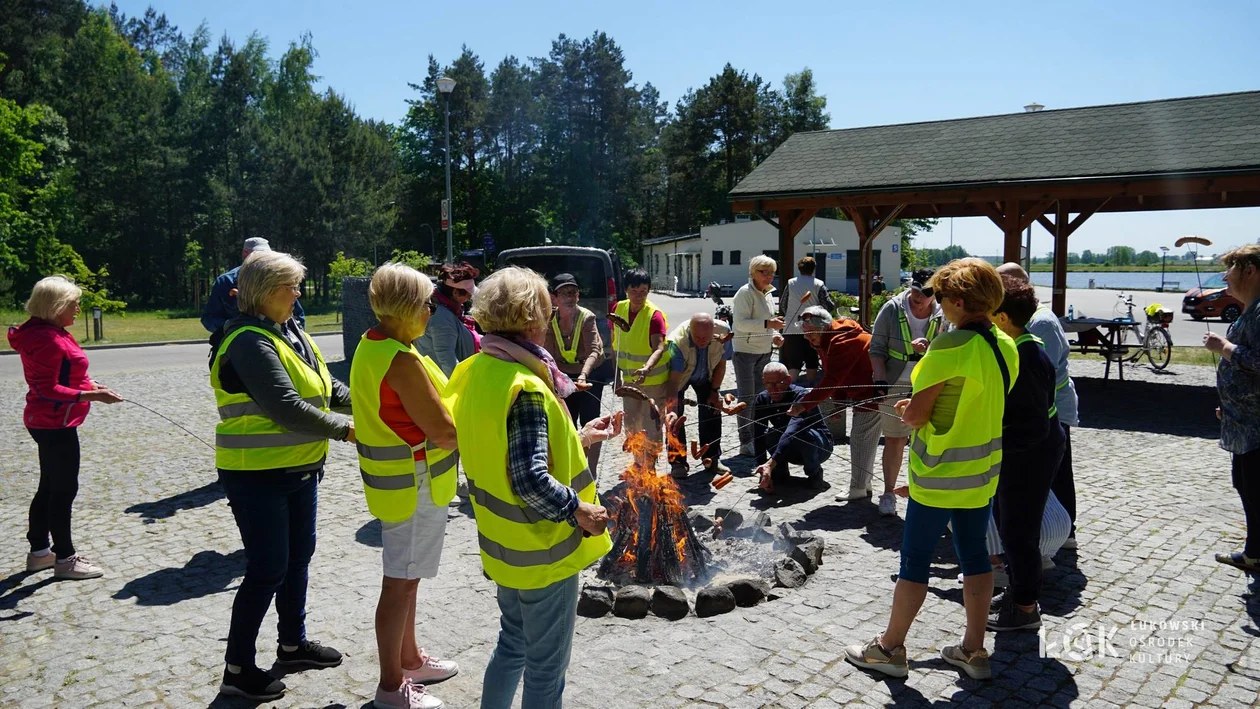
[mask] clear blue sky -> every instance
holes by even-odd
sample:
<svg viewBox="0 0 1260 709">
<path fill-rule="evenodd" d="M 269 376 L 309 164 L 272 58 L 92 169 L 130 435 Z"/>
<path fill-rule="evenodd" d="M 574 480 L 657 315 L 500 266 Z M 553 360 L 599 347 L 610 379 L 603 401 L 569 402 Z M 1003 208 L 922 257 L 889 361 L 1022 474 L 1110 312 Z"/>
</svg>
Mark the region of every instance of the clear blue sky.
<svg viewBox="0 0 1260 709">
<path fill-rule="evenodd" d="M 953 118 L 1011 112 L 1032 101 L 1058 108 L 1260 89 L 1259 1 L 1243 0 L 1189 3 L 1162 0 L 1090 2 L 938 2 L 930 0 L 877 3 L 800 0 L 791 3 L 640 0 L 628 3 L 554 1 L 437 3 L 413 0 L 370 0 L 361 4 L 321 0 L 115 0 L 125 13 L 140 14 L 151 4 L 189 34 L 203 20 L 214 35 L 241 40 L 254 31 L 269 40 L 274 56 L 308 30 L 319 53 L 315 71 L 365 116 L 397 122 L 405 114 L 410 82 L 422 79 L 430 53 L 443 63 L 451 62 L 465 44 L 479 54 L 489 71 L 507 54 L 523 58 L 545 55 L 558 33 L 580 38 L 602 29 L 619 42 L 636 83 L 652 82 L 671 104 L 688 89 L 702 85 L 728 63 L 780 85 L 785 74 L 811 66 L 836 128 Z M 1072 238 L 1071 250 L 1100 250 L 1119 242 L 1154 251 L 1185 234 L 1201 234 L 1223 248 L 1260 239 L 1260 208 L 1093 216 Z M 1002 234 L 986 219 L 956 219 L 954 240 L 974 253 L 999 253 Z M 947 246 L 950 230 L 947 219 L 919 245 Z M 1044 229 L 1034 228 L 1034 254 L 1049 252 L 1053 242 Z"/>
</svg>

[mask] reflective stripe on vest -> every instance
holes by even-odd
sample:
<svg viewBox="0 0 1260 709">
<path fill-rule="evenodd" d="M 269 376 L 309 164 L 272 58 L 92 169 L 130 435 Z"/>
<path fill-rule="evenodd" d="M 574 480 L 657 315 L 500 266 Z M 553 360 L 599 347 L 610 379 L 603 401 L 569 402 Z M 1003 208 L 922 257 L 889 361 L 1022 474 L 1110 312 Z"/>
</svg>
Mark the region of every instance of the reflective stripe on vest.
<svg viewBox="0 0 1260 709">
<path fill-rule="evenodd" d="M 914 484 L 922 488 L 937 490 L 968 490 L 983 487 L 999 476 L 1001 466 L 1000 462 L 991 466 L 986 472 L 973 475 L 954 477 L 932 477 L 916 475 L 911 468 L 910 477 Z"/>
<path fill-rule="evenodd" d="M 928 455 L 926 442 L 922 438 L 914 437 L 910 443 L 911 449 L 926 466 L 935 468 L 942 464 L 961 463 L 982 459 L 1002 450 L 1002 438 L 998 437 L 986 443 L 973 446 L 951 448 L 937 455 Z"/>
<path fill-rule="evenodd" d="M 380 418 L 380 391 L 386 375 L 399 353 L 407 353 L 417 358 L 439 397 L 443 396 L 447 382 L 441 371 L 429 358 L 419 355 L 414 346 L 391 339 L 369 338 L 366 333 L 361 339 L 351 365 L 351 395 L 354 406 L 359 467 L 369 511 L 384 522 L 398 522 L 408 519 L 415 513 L 420 480 L 416 474 L 428 474 L 429 495 L 434 505 L 445 506 L 454 498 L 456 487 L 455 476 L 447 475 L 458 462 L 456 453 L 433 446 L 428 439 L 414 447 L 408 444 Z M 415 452 L 422 445 L 425 451 L 424 461 L 415 461 Z"/>
<path fill-rule="evenodd" d="M 232 331 L 219 346 L 211 371 L 211 385 L 214 390 L 220 421 L 216 426 L 216 467 L 228 470 L 263 470 L 300 467 L 319 463 L 327 456 L 329 443 L 326 437 L 291 431 L 270 419 L 258 404 L 246 393 L 230 393 L 224 390 L 220 375 L 224 360 L 234 339 L 247 331 L 257 332 L 270 340 L 296 391 L 303 400 L 321 411 L 328 412 L 332 390 L 331 378 L 319 350 L 309 336 L 299 330 L 298 334 L 314 357 L 317 366 L 312 367 L 285 338 L 262 326 L 248 325 Z"/>
<path fill-rule="evenodd" d="M 1044 352 L 1045 346 L 1044 340 L 1030 333 L 1027 332 L 1015 339 L 1016 346 L 1027 341 L 1032 341 L 1041 346 Z M 1057 414 L 1057 406 L 1055 402 L 1052 402 L 1049 408 L 1049 418 L 1054 418 Z M 1059 390 L 1066 386 L 1066 379 L 1062 385 L 1055 385 L 1056 396 Z"/>
<path fill-rule="evenodd" d="M 898 352 L 891 349 L 888 350 L 888 358 L 903 361 L 921 359 L 921 355 L 913 352 L 912 335 L 904 308 L 897 308 L 898 317 L 902 340 L 902 351 Z M 939 326 L 939 319 L 935 317 L 930 317 L 928 324 L 925 337 L 930 342 L 936 337 Z"/>
<path fill-rule="evenodd" d="M 558 312 L 551 320 L 551 326 L 558 350 L 564 362 L 571 364 L 577 364 L 577 352 L 581 335 L 581 329 L 587 316 L 586 311 L 579 308 L 573 331 L 571 345 L 568 349 L 564 345 L 564 340 L 559 327 L 559 317 Z"/>
<path fill-rule="evenodd" d="M 538 589 L 576 574 L 611 550 L 611 540 L 607 532 L 588 537 L 568 522 L 545 520 L 512 490 L 508 468 L 507 417 L 512 404 L 524 393 L 540 395 L 547 417 L 548 474 L 560 484 L 573 488 L 582 502 L 598 505 L 598 495 L 576 430 L 565 411 L 565 406 L 542 380 L 520 364 L 502 361 L 480 352 L 459 364 L 453 373 L 448 390 L 477 525 L 480 553 L 485 573 L 498 584 L 513 589 Z"/>
<path fill-rule="evenodd" d="M 618 369 L 622 371 L 623 375 L 630 374 L 646 365 L 654 351 L 651 345 L 651 320 L 658 309 L 651 301 L 647 301 L 635 317 L 629 333 L 614 326 L 613 348 L 616 356 Z M 642 383 L 645 386 L 663 384 L 668 380 L 671 351 L 666 347 L 656 365 L 650 370 Z M 629 322 L 629 301 L 625 300 L 618 303 L 614 313 Z M 668 333 L 668 322 L 666 328 Z"/>
</svg>

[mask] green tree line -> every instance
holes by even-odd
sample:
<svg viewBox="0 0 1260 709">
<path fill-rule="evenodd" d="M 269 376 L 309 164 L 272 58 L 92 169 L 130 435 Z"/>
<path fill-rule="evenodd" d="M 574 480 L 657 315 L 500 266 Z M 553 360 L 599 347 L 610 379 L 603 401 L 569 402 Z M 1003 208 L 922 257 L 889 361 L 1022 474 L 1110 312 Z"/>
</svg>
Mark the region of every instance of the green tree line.
<svg viewBox="0 0 1260 709">
<path fill-rule="evenodd" d="M 777 85 L 729 65 L 669 106 L 651 83 L 634 79 L 615 40 L 601 31 L 581 40 L 559 35 L 542 56 L 526 59 L 508 56 L 490 66 L 469 46 L 447 64 L 431 56 L 398 125 L 362 118 L 335 88 L 320 88 L 312 37 L 298 37 L 277 54 L 260 36 L 214 39 L 205 24 L 185 33 L 152 9 L 137 17 L 79 0 L 7 0 L 0 23 L 0 305 L 18 301 L 36 279 L 51 272 L 69 272 L 106 306 L 199 306 L 214 275 L 236 264 L 243 240 L 258 235 L 303 258 L 309 269 L 309 296 L 336 298 L 335 279 L 398 252 L 445 256 L 438 209 L 444 193 L 443 100 L 435 81 L 443 73 L 458 82 L 449 97 L 455 250 L 478 248 L 490 233 L 498 249 L 552 242 L 617 249 L 626 263 L 636 263 L 642 238 L 689 231 L 732 216 L 726 193 L 793 132 L 828 128 L 829 114 L 808 67 Z M 925 223 L 904 222 L 907 236 Z"/>
</svg>

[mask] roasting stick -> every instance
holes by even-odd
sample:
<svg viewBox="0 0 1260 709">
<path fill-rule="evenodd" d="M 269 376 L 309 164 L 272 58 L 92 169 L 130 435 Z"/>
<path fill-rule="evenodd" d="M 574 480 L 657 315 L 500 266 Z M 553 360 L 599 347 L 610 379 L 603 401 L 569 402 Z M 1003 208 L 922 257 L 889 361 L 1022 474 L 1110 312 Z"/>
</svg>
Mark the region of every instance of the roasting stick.
<svg viewBox="0 0 1260 709">
<path fill-rule="evenodd" d="M 1187 236 L 1179 238 L 1175 242 L 1175 246 L 1180 248 L 1189 243 L 1192 243 L 1196 245 L 1194 262 L 1195 266 L 1196 279 L 1199 289 L 1201 295 L 1202 293 L 1202 282 L 1198 264 L 1199 245 L 1210 246 L 1212 242 L 1204 237 L 1192 236 Z M 1214 361 L 1214 366 L 1219 366 L 1219 360 L 1215 352 L 1213 353 Z M 1206 332 L 1211 332 L 1210 323 L 1205 321 Z"/>
</svg>

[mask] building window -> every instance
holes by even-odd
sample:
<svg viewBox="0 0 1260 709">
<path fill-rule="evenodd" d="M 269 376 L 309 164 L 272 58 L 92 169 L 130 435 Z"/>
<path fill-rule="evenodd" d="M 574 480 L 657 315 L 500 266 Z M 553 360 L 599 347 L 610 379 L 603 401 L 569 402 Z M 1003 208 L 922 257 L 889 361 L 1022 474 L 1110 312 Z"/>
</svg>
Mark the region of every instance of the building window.
<svg viewBox="0 0 1260 709">
<path fill-rule="evenodd" d="M 741 250 L 730 250 L 729 265 L 739 265 L 741 262 Z"/>
<path fill-rule="evenodd" d="M 665 260 L 666 266 L 665 272 L 667 276 L 668 275 L 670 274 L 670 257 L 671 256 L 667 255 Z"/>
<path fill-rule="evenodd" d="M 723 265 L 723 252 L 720 250 L 714 250 L 712 253 L 712 265 Z"/>
<path fill-rule="evenodd" d="M 654 257 L 654 261 L 653 274 L 659 274 L 660 270 L 660 257 L 657 253 Z"/>
</svg>

